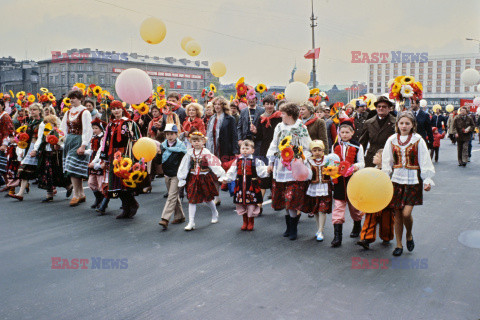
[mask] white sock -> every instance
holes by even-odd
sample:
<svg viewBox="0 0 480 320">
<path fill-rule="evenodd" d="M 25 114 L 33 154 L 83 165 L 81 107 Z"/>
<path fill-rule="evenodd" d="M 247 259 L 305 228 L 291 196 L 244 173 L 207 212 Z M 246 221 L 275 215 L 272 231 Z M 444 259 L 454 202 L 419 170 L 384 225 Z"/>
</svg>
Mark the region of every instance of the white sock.
<svg viewBox="0 0 480 320">
<path fill-rule="evenodd" d="M 319 213 L 319 227 L 318 231 L 323 233 L 326 220 L 326 216 L 328 216 L 324 213 Z"/>
<path fill-rule="evenodd" d="M 319 214 L 314 214 L 315 219 L 317 228 L 317 232 L 321 231 L 320 230 L 319 218 Z"/>
<path fill-rule="evenodd" d="M 218 218 L 218 212 L 215 205 L 214 201 L 209 201 L 211 202 L 206 202 L 206 204 L 210 209 L 212 213 L 212 219 L 217 218 Z"/>
<path fill-rule="evenodd" d="M 196 211 L 196 204 L 189 204 L 189 224 L 193 224 L 194 222 L 195 215 Z"/>
<path fill-rule="evenodd" d="M 289 214 L 291 218 L 296 218 L 298 216 L 297 211 L 298 210 L 287 209 L 287 213 Z"/>
</svg>

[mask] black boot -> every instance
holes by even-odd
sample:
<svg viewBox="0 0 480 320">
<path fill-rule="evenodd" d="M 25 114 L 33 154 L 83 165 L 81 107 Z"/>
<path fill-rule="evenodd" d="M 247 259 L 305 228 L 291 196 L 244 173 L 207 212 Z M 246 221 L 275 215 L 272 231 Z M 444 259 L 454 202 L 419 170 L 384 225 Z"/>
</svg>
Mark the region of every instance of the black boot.
<svg viewBox="0 0 480 320">
<path fill-rule="evenodd" d="M 286 230 L 283 235 L 283 237 L 288 237 L 290 236 L 291 228 L 291 219 L 290 215 L 286 215 L 285 217 L 286 225 Z"/>
<path fill-rule="evenodd" d="M 130 209 L 128 201 L 128 196 L 126 192 L 120 192 L 119 196 L 121 200 L 122 204 L 122 210 L 123 210 L 121 214 L 116 216 L 116 219 L 125 219 L 129 218 L 130 213 L 129 209 Z"/>
<path fill-rule="evenodd" d="M 103 198 L 101 203 L 99 207 L 95 210 L 98 212 L 99 212 L 99 216 L 102 216 L 106 214 L 106 210 L 108 207 L 108 206 L 110 199 L 108 198 Z"/>
<path fill-rule="evenodd" d="M 361 220 L 359 221 L 354 221 L 354 225 L 352 231 L 350 235 L 351 238 L 354 238 L 359 237 L 362 227 L 361 224 Z"/>
<path fill-rule="evenodd" d="M 94 209 L 99 208 L 97 207 L 101 204 L 103 197 L 102 193 L 99 191 L 94 191 L 95 201 L 92 205 L 91 208 Z"/>
<path fill-rule="evenodd" d="M 298 216 L 294 218 L 291 218 L 291 229 L 289 239 L 292 240 L 296 240 L 297 238 L 297 228 L 300 217 L 301 216 Z"/>
<path fill-rule="evenodd" d="M 129 193 L 128 196 L 128 203 L 129 207 L 128 214 L 128 218 L 132 219 L 136 214 L 139 207 L 139 204 L 132 193 Z"/>
<path fill-rule="evenodd" d="M 338 247 L 341 245 L 342 241 L 342 234 L 343 224 L 334 224 L 334 238 L 332 242 L 331 243 L 332 247 Z"/>
</svg>

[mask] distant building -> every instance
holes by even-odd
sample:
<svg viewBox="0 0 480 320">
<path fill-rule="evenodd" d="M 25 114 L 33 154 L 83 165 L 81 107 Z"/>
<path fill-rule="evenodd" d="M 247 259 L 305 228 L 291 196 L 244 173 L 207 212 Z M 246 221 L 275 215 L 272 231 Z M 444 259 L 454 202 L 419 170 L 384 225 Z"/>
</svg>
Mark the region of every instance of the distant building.
<svg viewBox="0 0 480 320">
<path fill-rule="evenodd" d="M 10 89 L 15 94 L 19 91 L 23 91 L 35 93 L 39 91 L 39 81 L 38 66 L 36 62 L 32 61 L 17 61 L 11 57 L 0 58 L 0 92 L 7 93 Z"/>
<path fill-rule="evenodd" d="M 474 87 L 469 87 L 464 85 L 461 80 L 461 74 L 465 69 L 474 68 L 480 71 L 480 53 L 473 54 L 448 55 L 440 56 L 429 56 L 427 62 L 393 63 L 373 63 L 369 64 L 368 73 L 368 92 L 380 95 L 389 91 L 388 84 L 389 80 L 402 75 L 410 75 L 423 84 L 424 94 L 423 94 L 429 105 L 438 104 L 444 106 L 448 104 L 459 106 L 466 100 L 473 99 L 474 95 L 479 94 Z"/>
<path fill-rule="evenodd" d="M 52 52 L 52 57 L 38 62 L 40 87 L 45 87 L 54 93 L 57 97 L 69 91 L 75 83 L 96 84 L 115 95 L 115 82 L 118 75 L 124 70 L 130 68 L 136 68 L 144 70 L 149 74 L 153 82 L 153 86 L 163 85 L 167 91 L 176 91 L 182 94 L 190 94 L 199 99 L 201 90 L 216 78 L 210 73 L 208 61 L 192 60 L 183 58 L 179 59 L 172 57 L 161 58 L 156 56 L 142 56 L 135 53 L 121 53 L 113 51 L 101 51 L 86 48 L 82 49 L 70 49 L 66 53 Z"/>
</svg>

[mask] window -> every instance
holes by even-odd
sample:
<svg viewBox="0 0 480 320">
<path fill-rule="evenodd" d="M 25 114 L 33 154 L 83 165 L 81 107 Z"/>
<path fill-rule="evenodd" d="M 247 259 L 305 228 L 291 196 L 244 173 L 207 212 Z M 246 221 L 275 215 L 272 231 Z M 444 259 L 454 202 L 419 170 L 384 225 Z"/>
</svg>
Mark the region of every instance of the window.
<svg viewBox="0 0 480 320">
<path fill-rule="evenodd" d="M 41 71 L 42 69 L 42 71 L 40 72 L 45 73 L 47 72 L 47 68 L 46 67 L 42 67 Z"/>
<path fill-rule="evenodd" d="M 374 67 L 374 66 L 372 63 L 370 66 L 370 70 L 373 71 Z"/>
<path fill-rule="evenodd" d="M 67 84 L 66 81 L 66 76 L 64 75 L 62 75 L 62 85 L 66 85 Z"/>
<path fill-rule="evenodd" d="M 84 81 L 84 75 L 82 74 L 78 74 L 78 82 L 79 82 L 83 83 Z"/>
<path fill-rule="evenodd" d="M 105 77 L 104 76 L 100 76 L 99 79 L 100 84 L 103 85 L 105 84 Z"/>
<path fill-rule="evenodd" d="M 451 81 L 449 80 L 446 81 L 446 86 L 449 87 L 451 86 Z"/>
<path fill-rule="evenodd" d="M 446 63 L 447 66 L 451 66 L 451 62 L 453 62 L 451 60 L 447 60 Z"/>
<path fill-rule="evenodd" d="M 416 69 L 412 68 L 410 70 L 410 75 L 414 76 L 415 74 L 415 70 Z"/>
<path fill-rule="evenodd" d="M 442 61 L 437 61 L 437 68 L 442 67 Z"/>
<path fill-rule="evenodd" d="M 470 91 L 470 90 L 468 86 L 465 86 L 465 90 L 463 91 L 468 92 Z"/>
<path fill-rule="evenodd" d="M 76 65 L 72 64 L 70 66 L 70 71 L 75 71 L 75 66 Z"/>
<path fill-rule="evenodd" d="M 76 81 L 75 80 L 75 76 L 73 73 L 71 76 L 71 80 L 72 86 Z"/>
<path fill-rule="evenodd" d="M 406 63 L 402 63 L 402 68 L 406 68 L 407 66 L 407 64 Z"/>
<path fill-rule="evenodd" d="M 429 67 L 428 69 L 428 73 L 432 74 L 431 73 L 433 72 L 433 68 Z"/>
<path fill-rule="evenodd" d="M 458 66 L 455 68 L 455 72 L 460 72 L 461 71 L 461 67 Z"/>
<path fill-rule="evenodd" d="M 460 88 L 459 87 L 455 87 L 455 93 L 456 93 L 460 92 Z"/>
<path fill-rule="evenodd" d="M 427 92 L 431 93 L 432 91 L 432 87 L 428 87 L 427 90 Z"/>
<path fill-rule="evenodd" d="M 382 92 L 381 88 L 378 88 L 377 91 L 377 93 L 382 93 Z"/>
<path fill-rule="evenodd" d="M 377 75 L 381 75 L 381 70 L 379 68 L 377 71 Z"/>
<path fill-rule="evenodd" d="M 457 66 L 461 65 L 461 60 L 456 60 L 456 64 Z"/>
<path fill-rule="evenodd" d="M 441 87 L 439 86 L 436 87 L 436 92 L 439 93 L 441 92 Z"/>
<path fill-rule="evenodd" d="M 446 90 L 444 90 L 448 93 L 450 93 L 451 89 L 450 91 L 450 87 L 446 87 Z"/>
<path fill-rule="evenodd" d="M 386 67 L 386 70 L 390 70 L 390 65 L 388 64 L 384 67 Z"/>
<path fill-rule="evenodd" d="M 402 74 L 406 74 L 406 68 L 402 68 Z"/>
<path fill-rule="evenodd" d="M 60 85 L 60 76 L 56 76 L 58 77 L 55 77 L 55 81 L 56 85 Z"/>
<path fill-rule="evenodd" d="M 420 81 L 423 80 L 423 76 L 421 73 L 418 77 Z"/>
<path fill-rule="evenodd" d="M 77 71 L 83 71 L 83 65 L 82 64 L 78 64 L 77 69 Z"/>
<path fill-rule="evenodd" d="M 480 59 L 476 59 L 475 62 L 476 65 L 480 65 Z"/>
<path fill-rule="evenodd" d="M 50 84 L 53 84 L 54 82 L 54 77 L 53 76 L 49 76 L 49 80 Z"/>
<path fill-rule="evenodd" d="M 112 76 L 112 84 L 115 84 L 116 80 L 116 76 Z"/>
<path fill-rule="evenodd" d="M 193 89 L 196 90 L 199 88 L 196 86 L 198 86 L 197 82 L 193 82 Z"/>
<path fill-rule="evenodd" d="M 455 86 L 460 86 L 460 80 L 455 80 Z"/>
<path fill-rule="evenodd" d="M 87 71 L 92 71 L 92 64 L 88 64 L 87 67 Z"/>
<path fill-rule="evenodd" d="M 63 63 L 61 66 L 61 71 L 64 72 L 66 71 L 66 67 Z"/>
<path fill-rule="evenodd" d="M 192 82 L 188 81 L 186 83 L 186 89 L 191 89 L 191 83 Z"/>
<path fill-rule="evenodd" d="M 433 65 L 433 61 L 429 61 L 428 63 L 428 67 L 432 67 Z"/>
</svg>

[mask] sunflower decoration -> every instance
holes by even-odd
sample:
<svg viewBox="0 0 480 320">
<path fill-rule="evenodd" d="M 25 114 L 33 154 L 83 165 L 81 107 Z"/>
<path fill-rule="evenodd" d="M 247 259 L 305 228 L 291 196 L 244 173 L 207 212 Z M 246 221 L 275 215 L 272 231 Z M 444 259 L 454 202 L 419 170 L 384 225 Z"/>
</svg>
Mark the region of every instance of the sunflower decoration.
<svg viewBox="0 0 480 320">
<path fill-rule="evenodd" d="M 95 86 L 92 91 L 92 93 L 96 96 L 100 95 L 102 92 L 103 91 L 101 87 L 99 86 Z"/>
<path fill-rule="evenodd" d="M 210 91 L 216 93 L 217 91 L 216 87 L 212 82 L 209 86 Z"/>
<path fill-rule="evenodd" d="M 45 126 L 43 134 L 45 135 L 43 136 L 47 136 L 53 129 L 53 127 L 51 123 L 47 123 Z"/>
<path fill-rule="evenodd" d="M 345 105 L 341 102 L 336 102 L 332 107 L 330 110 L 330 120 L 331 118 L 333 122 L 338 125 L 340 122 L 340 117 L 339 119 L 341 108 Z"/>
<path fill-rule="evenodd" d="M 244 79 L 244 77 L 242 77 L 237 81 L 236 86 L 236 98 L 240 101 L 246 103 L 247 101 L 246 95 L 247 95 L 249 88 L 250 87 L 246 85 Z"/>
<path fill-rule="evenodd" d="M 193 98 L 191 95 L 187 94 L 181 98 L 181 103 L 183 104 L 185 102 L 192 103 L 194 99 Z"/>
<path fill-rule="evenodd" d="M 157 93 L 160 95 L 165 95 L 165 88 L 163 88 L 163 87 L 159 85 L 158 87 L 157 85 Z"/>
<path fill-rule="evenodd" d="M 292 136 L 287 136 L 280 141 L 282 142 L 280 142 L 278 147 L 280 151 L 284 151 L 282 150 L 290 146 L 290 143 L 292 139 Z"/>
<path fill-rule="evenodd" d="M 23 100 L 23 98 L 24 98 L 26 94 L 25 95 L 25 91 L 18 91 L 16 95 L 17 99 Z"/>
<path fill-rule="evenodd" d="M 416 81 L 413 76 L 397 76 L 394 80 L 389 89 L 389 98 L 395 100 L 400 103 L 397 105 L 403 105 L 406 99 L 414 99 L 419 100 L 423 98 L 423 86 L 420 82 Z"/>
<path fill-rule="evenodd" d="M 279 101 L 285 99 L 285 95 L 282 91 L 282 93 L 280 93 L 276 95 L 275 96 L 276 101 Z"/>
<path fill-rule="evenodd" d="M 121 153 L 118 150 L 114 155 L 114 162 L 113 160 L 114 170 L 113 168 L 114 173 L 117 177 L 121 178 L 124 185 L 129 188 L 135 188 L 137 184 L 142 182 L 147 176 L 146 166 L 143 158 L 140 159 L 140 162 L 134 164 L 132 160 L 128 157 L 122 157 Z"/>
<path fill-rule="evenodd" d="M 268 89 L 266 85 L 262 83 L 261 83 L 257 85 L 255 89 L 258 93 L 262 94 L 266 91 L 268 91 Z"/>
<path fill-rule="evenodd" d="M 52 101 L 56 101 L 56 97 L 52 94 L 54 93 L 49 92 L 47 95 L 49 101 L 54 102 Z"/>
<path fill-rule="evenodd" d="M 320 91 L 318 88 L 314 88 L 310 90 L 310 97 L 312 97 L 318 95 L 319 95 Z"/>
<path fill-rule="evenodd" d="M 15 97 L 15 96 L 12 90 L 9 90 L 10 95 L 12 98 Z"/>
<path fill-rule="evenodd" d="M 63 104 L 68 107 L 72 106 L 71 105 L 71 101 L 70 98 L 67 97 L 63 99 Z"/>
<path fill-rule="evenodd" d="M 40 91 L 43 93 L 47 93 L 50 91 L 46 88 L 42 87 L 41 89 L 40 87 Z"/>
<path fill-rule="evenodd" d="M 35 95 L 31 94 L 28 94 L 28 96 L 27 100 L 30 104 L 31 103 L 35 102 Z"/>
<path fill-rule="evenodd" d="M 85 90 L 86 89 L 86 85 L 83 83 L 77 83 L 73 86 L 76 87 L 77 87 L 77 88 Z"/>
<path fill-rule="evenodd" d="M 3 99 L 4 98 L 4 94 L 0 92 L 0 99 Z"/>
<path fill-rule="evenodd" d="M 16 129 L 16 133 L 19 133 L 26 132 L 26 131 L 28 127 L 27 125 L 23 125 Z"/>
</svg>

